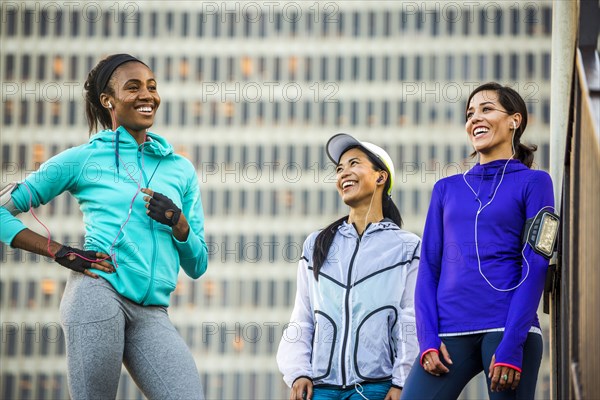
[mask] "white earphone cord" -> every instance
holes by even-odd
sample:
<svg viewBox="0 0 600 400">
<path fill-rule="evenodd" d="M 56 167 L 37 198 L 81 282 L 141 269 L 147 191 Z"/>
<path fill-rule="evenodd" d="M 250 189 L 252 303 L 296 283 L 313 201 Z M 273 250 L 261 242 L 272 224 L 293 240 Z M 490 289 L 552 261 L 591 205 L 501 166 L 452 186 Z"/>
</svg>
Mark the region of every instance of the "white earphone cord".
<svg viewBox="0 0 600 400">
<path fill-rule="evenodd" d="M 494 286 L 485 275 L 482 270 L 478 244 L 478 219 L 479 215 L 486 207 L 492 203 L 504 178 L 505 171 L 511 159 L 515 156 L 516 152 L 514 145 L 514 137 L 516 130 L 516 124 L 513 120 L 513 133 L 511 143 L 513 152 L 511 156 L 504 165 L 501 178 L 489 202 L 483 205 L 478 195 L 467 181 L 466 176 L 470 170 L 465 172 L 463 175 L 463 180 L 476 197 L 476 199 L 479 203 L 479 207 L 475 217 L 474 233 L 475 241 L 475 247 L 478 265 L 478 269 L 480 274 L 488 284 L 491 287 L 495 290 L 502 292 L 506 292 L 514 290 L 520 286 L 527 278 L 529 274 L 530 266 L 524 254 L 524 251 L 527 245 L 527 241 L 523 246 L 521 252 L 522 257 L 527 266 L 527 272 L 524 278 L 514 287 L 506 289 L 501 289 Z M 536 218 L 545 208 L 554 208 L 550 206 L 545 206 L 540 209 L 536 215 Z M 532 226 L 530 226 L 527 237 L 529 236 Z"/>
</svg>

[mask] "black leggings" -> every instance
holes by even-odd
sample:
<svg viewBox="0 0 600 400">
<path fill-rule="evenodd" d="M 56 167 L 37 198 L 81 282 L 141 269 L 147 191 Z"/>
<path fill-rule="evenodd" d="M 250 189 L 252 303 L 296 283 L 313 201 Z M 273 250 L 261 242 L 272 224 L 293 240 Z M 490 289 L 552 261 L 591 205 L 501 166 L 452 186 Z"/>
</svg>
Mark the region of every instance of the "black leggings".
<svg viewBox="0 0 600 400">
<path fill-rule="evenodd" d="M 491 360 L 503 336 L 503 332 L 490 332 L 485 333 L 460 336 L 444 337 L 442 339 L 453 361 L 452 365 L 446 364 L 440 352 L 440 360 L 451 370 L 446 374 L 435 376 L 424 370 L 417 359 L 406 381 L 402 395 L 402 400 L 419 399 L 457 399 L 460 394 L 469 381 L 478 374 L 483 371 L 486 377 L 488 388 L 488 395 L 491 400 L 518 399 L 534 399 L 538 373 L 541 361 L 543 349 L 543 343 L 541 335 L 536 333 L 529 333 L 525 343 L 522 370 L 520 382 L 516 390 L 507 389 L 501 392 L 489 392 L 491 381 L 488 377 L 488 371 Z"/>
</svg>

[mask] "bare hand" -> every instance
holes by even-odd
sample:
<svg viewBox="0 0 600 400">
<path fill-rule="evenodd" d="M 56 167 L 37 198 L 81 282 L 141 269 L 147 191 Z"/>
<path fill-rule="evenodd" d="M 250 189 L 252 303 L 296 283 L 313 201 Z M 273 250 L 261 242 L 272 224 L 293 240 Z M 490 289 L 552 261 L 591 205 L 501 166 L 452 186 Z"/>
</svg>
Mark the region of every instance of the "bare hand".
<svg viewBox="0 0 600 400">
<path fill-rule="evenodd" d="M 388 392 L 384 400 L 399 400 L 401 396 L 402 391 L 403 390 L 395 387 L 391 387 Z"/>
<path fill-rule="evenodd" d="M 301 377 L 294 381 L 290 395 L 290 400 L 301 400 L 305 399 L 307 400 L 311 400 L 313 391 L 313 384 L 311 380 L 305 377 Z"/>
<path fill-rule="evenodd" d="M 493 392 L 497 391 L 498 392 L 503 391 L 509 389 L 515 390 L 518 386 L 521 378 L 521 373 L 514 369 L 507 366 L 498 366 L 494 367 L 495 361 L 495 355 L 493 355 L 489 368 L 488 376 L 491 380 L 490 387 L 490 391 Z"/>
<path fill-rule="evenodd" d="M 422 364 L 424 369 L 429 373 L 436 376 L 440 376 L 442 374 L 448 373 L 449 369 L 443 364 L 439 357 L 438 353 L 434 351 L 430 351 L 423 356 Z M 442 343 L 440 347 L 440 352 L 446 363 L 451 365 L 452 361 L 449 353 L 444 343 Z"/>
</svg>

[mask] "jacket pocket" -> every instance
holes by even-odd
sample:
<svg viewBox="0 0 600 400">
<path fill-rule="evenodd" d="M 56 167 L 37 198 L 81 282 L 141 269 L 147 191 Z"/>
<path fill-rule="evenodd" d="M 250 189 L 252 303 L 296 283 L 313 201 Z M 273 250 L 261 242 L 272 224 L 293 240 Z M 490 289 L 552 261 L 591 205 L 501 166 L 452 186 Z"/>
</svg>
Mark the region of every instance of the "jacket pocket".
<svg viewBox="0 0 600 400">
<path fill-rule="evenodd" d="M 174 288 L 177 282 L 180 266 L 180 260 L 179 255 L 173 241 L 174 240 L 172 230 L 169 226 L 158 224 L 155 230 L 157 243 L 158 246 L 156 259 L 153 261 L 156 263 L 155 267 L 155 277 L 156 277 L 170 283 Z"/>
<path fill-rule="evenodd" d="M 313 371 L 313 381 L 324 379 L 330 375 L 337 341 L 338 341 L 338 329 L 333 319 L 321 311 L 316 310 L 314 318 L 315 320 L 315 327 L 313 339 L 312 365 Z"/>
<path fill-rule="evenodd" d="M 396 350 L 396 344 L 392 337 L 392 332 L 398 318 L 397 310 L 391 306 L 384 306 L 369 313 L 359 324 L 357 329 L 355 346 L 354 351 L 354 364 L 357 375 L 364 380 L 377 380 L 390 378 L 392 374 Z"/>
</svg>

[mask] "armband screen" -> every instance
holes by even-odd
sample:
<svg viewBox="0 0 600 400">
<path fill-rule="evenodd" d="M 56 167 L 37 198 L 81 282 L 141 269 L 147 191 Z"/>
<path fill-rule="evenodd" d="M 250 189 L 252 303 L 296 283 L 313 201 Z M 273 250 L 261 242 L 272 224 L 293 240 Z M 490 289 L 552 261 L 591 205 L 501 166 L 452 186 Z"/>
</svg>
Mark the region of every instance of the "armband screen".
<svg viewBox="0 0 600 400">
<path fill-rule="evenodd" d="M 556 238 L 558 233 L 559 221 L 559 216 L 550 212 L 545 211 L 540 213 L 536 217 L 531 218 L 526 221 L 523 233 L 523 243 L 528 243 L 536 253 L 540 254 L 549 259 L 551 258 L 554 250 Z"/>
</svg>

